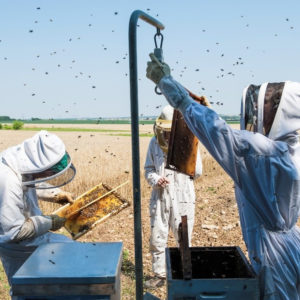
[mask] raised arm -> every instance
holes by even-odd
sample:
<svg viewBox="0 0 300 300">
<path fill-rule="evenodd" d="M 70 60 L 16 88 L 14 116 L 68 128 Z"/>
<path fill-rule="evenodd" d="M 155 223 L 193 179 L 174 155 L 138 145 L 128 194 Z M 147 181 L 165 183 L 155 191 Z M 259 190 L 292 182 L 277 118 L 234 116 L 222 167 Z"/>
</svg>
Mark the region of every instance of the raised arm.
<svg viewBox="0 0 300 300">
<path fill-rule="evenodd" d="M 189 128 L 207 149 L 210 153 L 233 179 L 237 183 L 239 183 L 238 173 L 236 161 L 239 154 L 239 147 L 236 146 L 240 143 L 240 131 L 234 130 L 227 125 L 225 121 L 220 118 L 213 110 L 195 102 L 189 95 L 185 88 L 178 83 L 170 76 L 164 76 L 159 83 L 159 87 L 170 104 L 181 111 Z"/>
<path fill-rule="evenodd" d="M 294 223 L 295 213 L 291 205 L 280 205 L 283 199 L 285 203 L 291 203 L 292 198 L 280 197 L 277 189 L 279 185 L 284 182 L 286 186 L 291 185 L 293 181 L 294 167 L 290 160 L 288 153 L 288 147 L 286 143 L 271 140 L 259 133 L 254 133 L 243 130 L 234 130 L 211 109 L 197 103 L 191 99 L 182 86 L 169 76 L 161 79 L 159 86 L 161 90 L 169 102 L 176 105 L 183 115 L 187 124 L 191 130 L 203 144 L 211 154 L 235 182 L 237 186 L 241 189 L 245 198 L 256 211 L 262 223 L 268 228 L 282 230 L 289 227 Z M 293 215 L 293 218 L 287 217 Z"/>
</svg>

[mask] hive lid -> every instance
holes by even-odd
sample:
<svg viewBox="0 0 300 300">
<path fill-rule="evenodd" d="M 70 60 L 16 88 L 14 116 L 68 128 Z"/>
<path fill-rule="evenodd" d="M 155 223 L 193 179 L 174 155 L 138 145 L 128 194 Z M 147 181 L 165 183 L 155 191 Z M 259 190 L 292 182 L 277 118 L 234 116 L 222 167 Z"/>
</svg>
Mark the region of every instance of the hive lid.
<svg viewBox="0 0 300 300">
<path fill-rule="evenodd" d="M 104 243 L 88 243 L 72 242 L 70 243 L 50 243 L 39 246 L 16 273 L 12 278 L 12 284 L 100 284 L 115 283 L 117 273 L 121 262 L 122 242 Z"/>
</svg>

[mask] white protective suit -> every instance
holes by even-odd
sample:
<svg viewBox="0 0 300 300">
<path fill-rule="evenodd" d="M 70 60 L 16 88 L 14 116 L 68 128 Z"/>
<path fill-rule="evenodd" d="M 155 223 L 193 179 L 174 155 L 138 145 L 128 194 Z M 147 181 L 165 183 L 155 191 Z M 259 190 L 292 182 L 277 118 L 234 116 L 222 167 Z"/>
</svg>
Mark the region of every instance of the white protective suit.
<svg viewBox="0 0 300 300">
<path fill-rule="evenodd" d="M 178 242 L 178 227 L 181 220 L 181 216 L 187 215 L 189 235 L 189 243 L 191 241 L 194 222 L 195 202 L 195 194 L 193 181 L 189 176 L 169 169 L 165 169 L 167 154 L 163 152 L 159 145 L 155 136 L 151 140 L 148 149 L 146 160 L 144 167 L 145 171 L 145 177 L 150 186 L 153 188 L 150 201 L 150 218 L 151 226 L 150 249 L 152 256 L 152 267 L 154 274 L 160 277 L 165 277 L 166 273 L 165 266 L 165 249 L 167 244 L 169 229 L 171 228 L 177 242 Z M 195 177 L 201 176 L 202 171 L 202 163 L 199 150 L 198 148 Z M 164 188 L 157 185 L 158 180 L 162 177 L 166 177 L 170 183 Z"/>
<path fill-rule="evenodd" d="M 186 122 L 192 131 L 235 182 L 236 199 L 238 206 L 243 235 L 248 251 L 252 266 L 260 279 L 260 299 L 267 300 L 300 300 L 300 231 L 296 224 L 299 216 L 300 208 L 300 150 L 299 137 L 296 131 L 300 129 L 300 83 L 292 82 L 285 82 L 280 102 L 270 133 L 267 137 L 260 133 L 255 133 L 244 130 L 234 130 L 211 109 L 198 104 L 191 99 L 183 87 L 170 76 L 164 76 L 159 83 L 159 87 L 171 105 L 179 109 L 184 116 Z M 263 99 L 267 84 L 263 84 L 259 90 L 258 98 Z M 262 119 L 263 102 L 258 104 L 258 119 Z"/>
<path fill-rule="evenodd" d="M 51 217 L 43 216 L 38 204 L 36 189 L 32 186 L 25 186 L 22 180 L 22 175 L 28 175 L 41 172 L 48 169 L 56 164 L 66 153 L 65 147 L 62 141 L 56 136 L 45 131 L 42 131 L 20 144 L 9 148 L 0 154 L 0 257 L 9 281 L 13 275 L 36 248 L 40 244 L 52 242 L 72 242 L 72 240 L 62 235 L 49 232 L 52 226 Z M 18 242 L 14 241 L 24 223 L 29 217 L 33 223 L 35 234 L 32 238 L 22 240 Z"/>
</svg>

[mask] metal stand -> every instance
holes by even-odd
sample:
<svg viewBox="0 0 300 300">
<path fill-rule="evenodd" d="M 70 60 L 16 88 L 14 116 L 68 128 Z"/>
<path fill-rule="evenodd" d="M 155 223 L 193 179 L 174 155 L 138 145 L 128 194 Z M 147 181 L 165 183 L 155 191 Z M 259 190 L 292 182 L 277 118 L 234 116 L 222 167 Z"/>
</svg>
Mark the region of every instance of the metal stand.
<svg viewBox="0 0 300 300">
<path fill-rule="evenodd" d="M 138 87 L 137 64 L 137 47 L 136 34 L 137 22 L 139 18 L 153 26 L 162 30 L 164 29 L 164 25 L 158 21 L 142 11 L 136 10 L 131 14 L 129 25 L 129 58 L 130 80 L 130 89 L 131 111 L 131 120 L 132 142 L 132 159 L 133 181 L 134 216 L 135 263 L 136 283 L 136 299 L 141 300 L 143 299 L 143 272 L 142 249 L 142 239 L 141 220 L 140 177 L 139 144 L 139 131 L 138 124 L 139 126 L 138 111 Z"/>
</svg>

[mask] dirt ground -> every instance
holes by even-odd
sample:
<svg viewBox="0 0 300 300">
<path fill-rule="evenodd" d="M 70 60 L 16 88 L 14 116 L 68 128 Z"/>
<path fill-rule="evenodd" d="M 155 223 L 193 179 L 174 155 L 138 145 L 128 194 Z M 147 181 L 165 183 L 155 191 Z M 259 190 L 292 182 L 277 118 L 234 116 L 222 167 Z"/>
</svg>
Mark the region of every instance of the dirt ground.
<svg viewBox="0 0 300 300">
<path fill-rule="evenodd" d="M 192 246 L 240 246 L 246 254 L 246 250 L 241 235 L 238 214 L 233 189 L 233 184 L 230 178 L 216 165 L 215 176 L 204 176 L 195 183 L 196 195 L 196 210 Z M 104 223 L 97 226 L 93 231 L 88 233 L 79 240 L 86 241 L 104 241 L 121 240 L 124 244 L 124 248 L 129 251 L 130 260 L 134 263 L 133 225 L 133 214 L 132 207 L 124 210 L 117 215 L 109 219 Z M 151 257 L 149 251 L 150 224 L 149 217 L 148 206 L 150 194 L 150 187 L 147 191 L 142 199 L 143 249 L 143 264 L 146 277 L 152 275 L 151 270 Z M 148 290 L 161 299 L 165 299 L 166 293 L 165 286 L 152 291 Z M 130 286 L 131 276 L 133 276 L 132 271 L 122 275 L 123 285 L 128 282 L 126 286 Z M 171 232 L 168 246 L 172 247 L 176 246 L 172 233 Z M 130 292 L 123 295 L 122 299 L 134 299 Z M 135 287 L 131 286 L 132 290 Z"/>
</svg>

